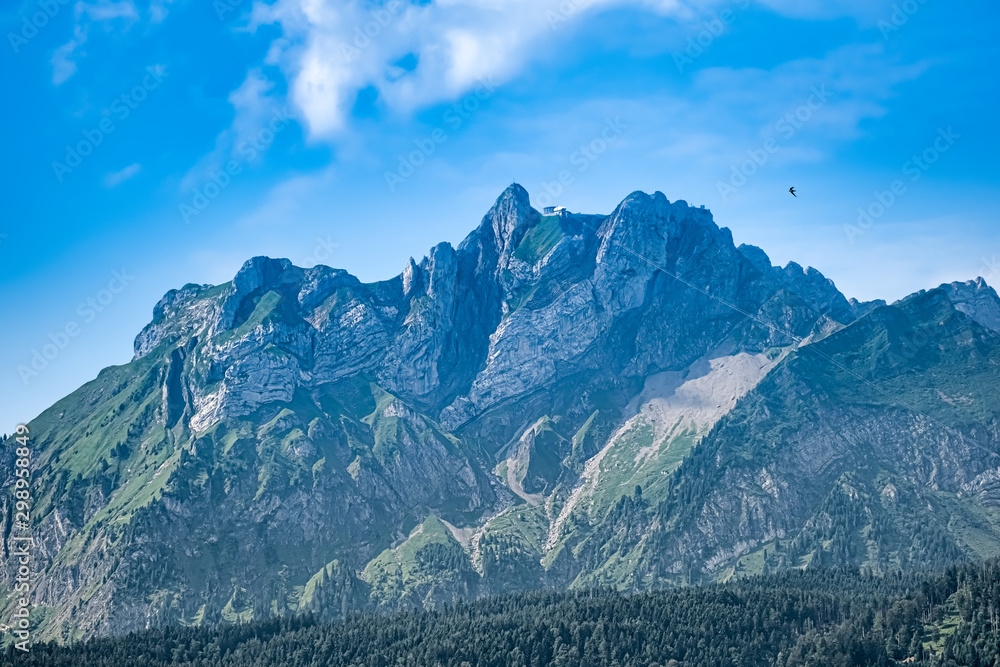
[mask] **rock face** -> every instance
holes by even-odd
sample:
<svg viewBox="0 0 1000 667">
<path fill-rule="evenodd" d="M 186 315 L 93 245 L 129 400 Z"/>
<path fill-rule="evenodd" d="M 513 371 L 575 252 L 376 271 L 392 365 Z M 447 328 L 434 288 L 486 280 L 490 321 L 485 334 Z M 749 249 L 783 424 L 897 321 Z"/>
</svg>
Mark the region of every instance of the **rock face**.
<svg viewBox="0 0 1000 667">
<path fill-rule="evenodd" d="M 994 331 L 1000 332 L 1000 299 L 994 289 L 989 286 L 981 277 L 967 282 L 955 282 L 941 286 L 957 309 L 970 317 L 983 326 Z"/>
<path fill-rule="evenodd" d="M 39 503 L 34 512 L 39 578 L 36 593 L 45 637 L 63 640 L 160 624 L 234 621 L 308 609 L 333 617 L 359 607 L 438 606 L 465 597 L 536 586 L 650 588 L 784 567 L 864 563 L 876 569 L 938 564 L 1000 549 L 996 385 L 1000 354 L 1000 297 L 982 281 L 946 285 L 895 304 L 850 302 L 820 272 L 794 264 L 775 268 L 761 248 L 741 246 L 702 209 L 636 191 L 608 215 L 539 215 L 520 186 L 513 185 L 457 248 L 443 242 L 392 279 L 367 285 L 337 268 L 297 268 L 286 260 L 253 257 L 226 286 L 188 285 L 165 296 L 136 340 L 133 362 L 106 371 L 31 423 Z M 10 494 L 0 500 L 5 549 L 10 547 Z M 8 566 L 0 580 L 9 590 L 15 574 Z"/>
</svg>

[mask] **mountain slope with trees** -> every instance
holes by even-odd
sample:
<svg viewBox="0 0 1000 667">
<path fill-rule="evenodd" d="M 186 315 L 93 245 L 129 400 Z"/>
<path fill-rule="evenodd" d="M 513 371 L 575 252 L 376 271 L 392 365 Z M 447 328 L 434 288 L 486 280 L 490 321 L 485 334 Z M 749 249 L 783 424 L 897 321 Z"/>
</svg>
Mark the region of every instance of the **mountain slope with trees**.
<svg viewBox="0 0 1000 667">
<path fill-rule="evenodd" d="M 607 590 L 578 593 L 532 592 L 493 598 L 436 612 L 410 612 L 389 616 L 359 615 L 328 625 L 311 618 L 296 618 L 209 629 L 173 628 L 141 632 L 114 639 L 97 639 L 75 646 L 36 646 L 28 656 L 9 652 L 0 664 L 35 667 L 113 667 L 124 664 L 146 667 L 242 667 L 270 666 L 385 667 L 400 665 L 428 667 L 531 667 L 537 665 L 603 667 L 777 665 L 781 667 L 871 665 L 915 665 L 919 667 L 994 667 L 1000 663 L 1000 562 L 949 568 L 944 574 L 875 576 L 844 570 L 786 573 L 727 584 L 684 588 L 669 592 L 624 596 Z"/>
<path fill-rule="evenodd" d="M 527 192 L 513 184 L 460 245 L 440 244 L 393 279 L 366 284 L 342 270 L 259 257 L 248 261 L 229 284 L 173 289 L 157 304 L 130 363 L 109 368 L 28 424 L 33 455 L 34 621 L 38 638 L 66 641 L 162 626 L 231 623 L 311 612 L 326 620 L 365 610 L 438 609 L 458 601 L 533 589 L 650 591 L 797 568 L 861 566 L 880 572 L 941 567 L 1000 554 L 1000 297 L 981 280 L 920 292 L 895 304 L 848 301 L 818 270 L 774 266 L 759 247 L 738 246 L 707 210 L 657 194 L 632 193 L 610 215 L 543 215 L 531 207 Z M 0 535 L 9 554 L 14 512 L 14 446 L 10 439 L 0 451 Z M 0 566 L 0 618 L 13 608 L 14 565 Z"/>
</svg>

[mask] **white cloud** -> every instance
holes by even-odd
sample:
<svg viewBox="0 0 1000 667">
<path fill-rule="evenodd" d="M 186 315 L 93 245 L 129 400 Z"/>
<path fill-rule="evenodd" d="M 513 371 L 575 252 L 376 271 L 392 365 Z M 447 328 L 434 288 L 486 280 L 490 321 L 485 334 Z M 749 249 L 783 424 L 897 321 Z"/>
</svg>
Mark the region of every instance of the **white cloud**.
<svg viewBox="0 0 1000 667">
<path fill-rule="evenodd" d="M 278 24 L 284 36 L 273 45 L 269 61 L 282 67 L 289 79 L 290 97 L 302 114 L 313 138 L 334 139 L 346 131 L 346 120 L 360 90 L 373 86 L 387 108 L 403 113 L 462 96 L 485 77 L 504 81 L 523 70 L 539 52 L 538 46 L 558 31 L 572 29 L 573 24 L 598 11 L 621 7 L 631 7 L 687 21 L 731 5 L 738 0 L 446 0 L 419 4 L 395 0 L 386 0 L 377 5 L 359 0 L 278 0 L 272 4 L 255 4 L 251 25 Z M 767 0 L 764 4 L 775 11 L 810 18 L 848 15 L 865 18 L 884 0 L 792 3 L 788 0 Z M 395 64 L 406 57 L 417 60 L 412 72 Z"/>
<path fill-rule="evenodd" d="M 270 93 L 275 85 L 263 73 L 260 69 L 252 69 L 248 74 L 243 83 L 229 95 L 228 100 L 233 106 L 237 115 L 230 133 L 235 143 L 255 131 L 273 114 L 277 101 Z"/>
<path fill-rule="evenodd" d="M 160 23 L 165 20 L 168 14 L 170 5 L 177 1 L 175 0 L 154 0 L 150 3 L 149 10 L 149 18 L 152 23 Z"/>
<path fill-rule="evenodd" d="M 765 6 L 774 11 L 793 18 L 812 19 L 832 19 L 844 16 L 850 16 L 867 24 L 872 23 L 882 16 L 891 2 L 882 0 L 758 0 Z"/>
<path fill-rule="evenodd" d="M 99 0 L 91 3 L 80 2 L 75 7 L 77 17 L 86 16 L 90 21 L 101 22 L 119 19 L 137 20 L 139 16 L 137 9 L 131 0 Z"/>
<path fill-rule="evenodd" d="M 833 139 L 854 139 L 860 134 L 859 123 L 862 119 L 880 117 L 886 113 L 885 102 L 895 95 L 894 88 L 900 83 L 915 79 L 928 68 L 927 62 L 900 64 L 886 55 L 882 44 L 869 45 L 851 45 L 836 49 L 819 58 L 804 58 L 784 63 L 770 69 L 740 68 L 713 68 L 700 71 L 695 79 L 695 88 L 712 101 L 706 108 L 726 108 L 739 113 L 750 122 L 764 123 L 761 132 L 774 134 L 774 126 L 786 115 L 809 101 L 815 89 L 822 92 L 826 99 L 808 121 L 810 132 L 821 127 L 823 136 Z"/>
<path fill-rule="evenodd" d="M 269 146 L 270 141 L 261 142 L 258 138 L 262 130 L 269 127 L 275 118 L 284 118 L 285 107 L 283 101 L 272 93 L 274 85 L 261 70 L 256 68 L 250 70 L 242 84 L 228 96 L 228 100 L 234 109 L 235 115 L 232 124 L 217 136 L 213 150 L 204 157 L 185 176 L 181 184 L 181 190 L 190 190 L 205 181 L 213 170 L 219 169 L 229 160 L 234 158 L 241 162 L 252 162 L 264 154 Z"/>
<path fill-rule="evenodd" d="M 284 68 L 290 80 L 291 96 L 303 115 L 314 138 L 332 138 L 345 129 L 345 120 L 360 90 L 370 86 L 378 90 L 381 99 L 389 108 L 405 113 L 424 106 L 457 97 L 479 84 L 480 79 L 504 80 L 520 71 L 531 61 L 533 45 L 554 31 L 563 29 L 586 14 L 624 3 L 620 0 L 448 0 L 418 5 L 394 0 L 375 6 L 356 0 L 280 0 L 273 5 L 256 5 L 253 18 L 255 25 L 278 23 L 284 32 L 284 41 L 272 52 L 272 59 Z M 630 0 L 658 12 L 677 11 L 678 1 Z M 395 64 L 407 57 L 416 59 L 416 67 L 412 72 Z"/>
<path fill-rule="evenodd" d="M 88 41 L 91 28 L 96 25 L 108 30 L 119 28 L 126 32 L 139 18 L 139 13 L 132 0 L 98 0 L 94 2 L 78 2 L 74 7 L 74 37 L 55 50 L 52 59 L 54 85 L 60 85 L 74 75 L 77 69 L 76 60 L 84 54 L 81 50 Z"/>
<path fill-rule="evenodd" d="M 113 188 L 130 179 L 137 175 L 142 169 L 141 164 L 134 163 L 119 171 L 107 175 L 104 179 L 105 186 L 109 188 Z"/>
<path fill-rule="evenodd" d="M 78 25 L 74 29 L 74 37 L 70 41 L 56 49 L 52 57 L 53 73 L 53 85 L 60 85 L 71 77 L 77 70 L 75 59 L 78 51 L 86 41 L 87 34 L 84 28 Z"/>
</svg>

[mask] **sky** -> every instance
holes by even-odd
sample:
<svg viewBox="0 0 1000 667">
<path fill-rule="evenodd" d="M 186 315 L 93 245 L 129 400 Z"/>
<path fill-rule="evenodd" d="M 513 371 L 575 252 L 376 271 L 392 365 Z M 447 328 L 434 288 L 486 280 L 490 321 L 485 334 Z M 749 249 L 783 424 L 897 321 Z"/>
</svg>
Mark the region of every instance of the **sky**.
<svg viewBox="0 0 1000 667">
<path fill-rule="evenodd" d="M 164 293 L 187 283 L 224 283 L 253 255 L 285 256 L 299 265 L 331 264 L 369 281 L 389 278 L 440 241 L 460 242 L 513 180 L 527 188 L 536 207 L 552 204 L 587 213 L 610 213 L 631 191 L 642 190 L 706 206 L 738 242 L 760 246 L 780 265 L 793 261 L 820 269 L 849 297 L 893 300 L 940 283 L 981 277 L 1000 285 L 998 79 L 1000 48 L 994 34 L 1000 7 L 984 0 L 950 3 L 936 0 L 270 0 L 7 0 L 0 9 L 0 70 L 4 85 L 4 213 L 0 218 L 0 432 L 10 432 L 108 367 L 131 360 L 133 340 Z"/>
</svg>

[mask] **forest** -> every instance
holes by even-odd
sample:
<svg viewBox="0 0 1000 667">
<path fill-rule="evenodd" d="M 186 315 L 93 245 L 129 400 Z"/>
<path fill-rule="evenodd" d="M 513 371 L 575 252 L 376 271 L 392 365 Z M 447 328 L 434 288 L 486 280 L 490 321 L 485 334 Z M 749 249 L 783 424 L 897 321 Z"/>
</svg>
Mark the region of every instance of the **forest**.
<svg viewBox="0 0 1000 667">
<path fill-rule="evenodd" d="M 0 664 L 36 667 L 399 667 L 408 666 L 449 667 L 707 667 L 771 665 L 782 667 L 869 665 L 913 665 L 917 667 L 1000 667 L 1000 559 L 951 567 L 939 573 L 874 575 L 868 572 L 842 569 L 795 570 L 730 582 L 631 595 L 606 590 L 566 593 L 540 591 L 493 597 L 432 612 L 405 612 L 389 615 L 357 614 L 332 624 L 308 615 L 217 627 L 164 627 L 113 638 L 99 638 L 69 646 L 35 645 L 28 654 L 9 648 L 0 658 Z"/>
</svg>

